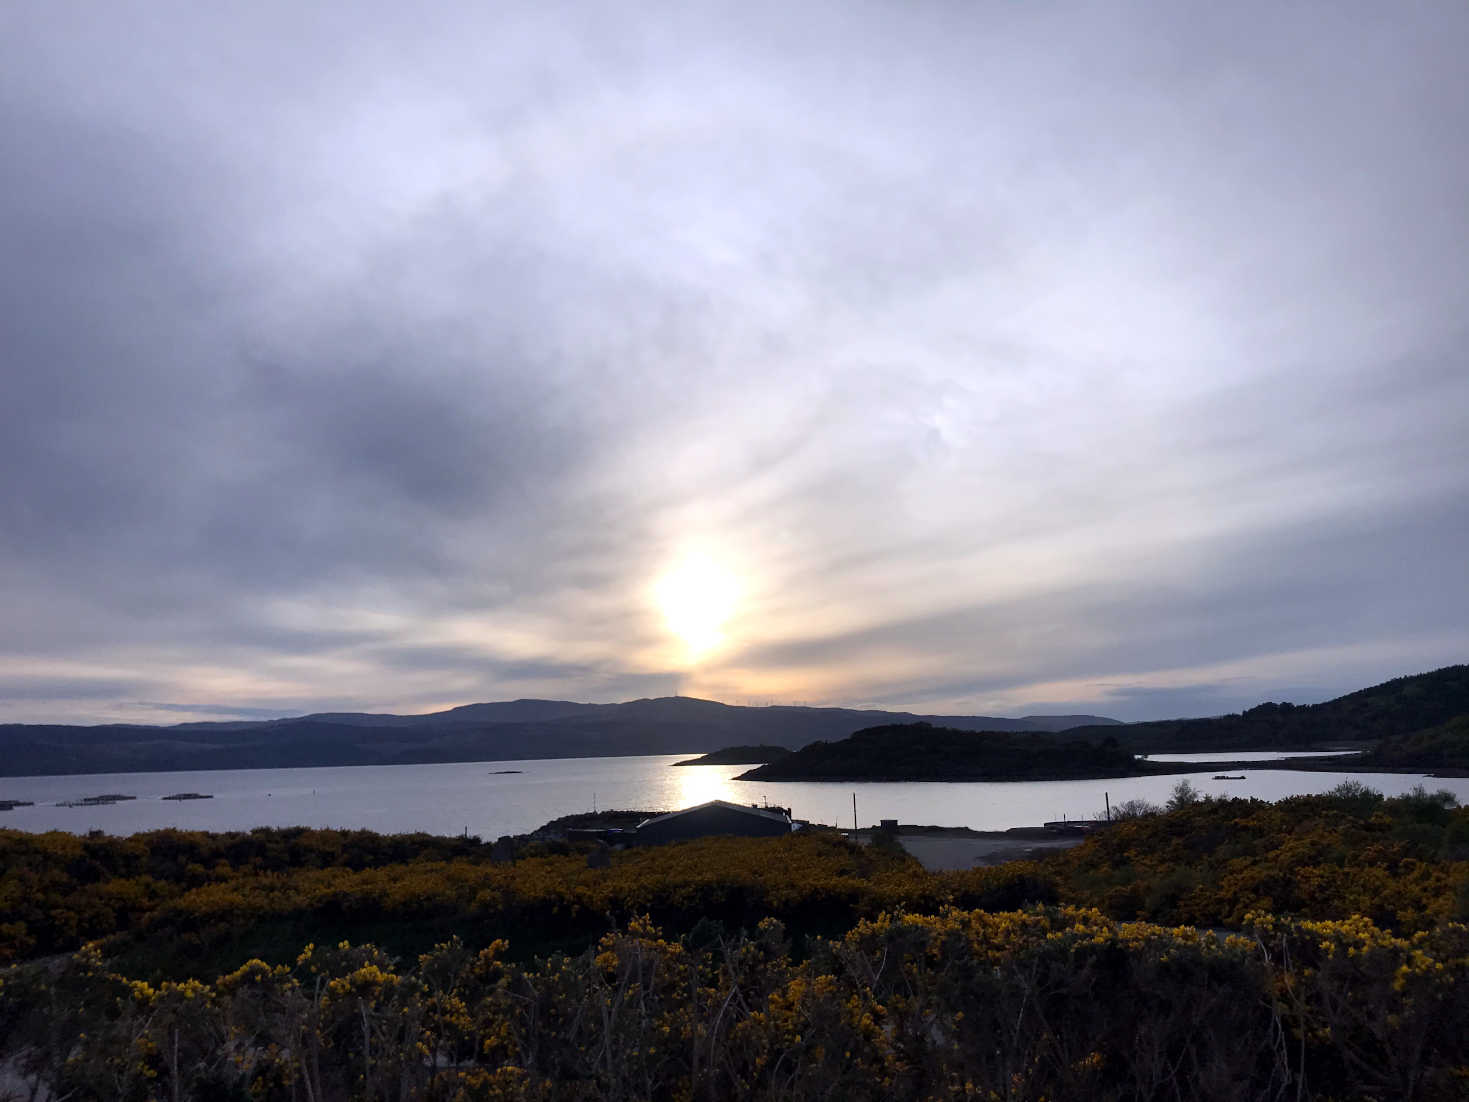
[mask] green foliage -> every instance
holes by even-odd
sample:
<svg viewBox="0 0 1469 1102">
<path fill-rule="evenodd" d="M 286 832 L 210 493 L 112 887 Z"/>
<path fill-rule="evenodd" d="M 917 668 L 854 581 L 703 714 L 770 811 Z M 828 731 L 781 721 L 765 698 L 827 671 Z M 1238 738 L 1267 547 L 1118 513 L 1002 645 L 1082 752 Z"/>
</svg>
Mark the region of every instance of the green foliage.
<svg viewBox="0 0 1469 1102">
<path fill-rule="evenodd" d="M 1382 794 L 1355 780 L 1347 779 L 1323 794 L 1359 817 L 1364 817 L 1376 810 L 1383 801 Z"/>
<path fill-rule="evenodd" d="M 1143 799 L 1135 798 L 1110 806 L 1110 822 L 1117 822 L 1145 817 L 1162 813 L 1164 809 Z M 1109 817 L 1104 814 L 1097 814 L 1092 817 L 1100 820 Z"/>
<path fill-rule="evenodd" d="M 1201 794 L 1189 780 L 1181 779 L 1174 786 L 1166 805 L 1167 811 L 1175 811 L 1199 803 L 1203 798 Z"/>
</svg>

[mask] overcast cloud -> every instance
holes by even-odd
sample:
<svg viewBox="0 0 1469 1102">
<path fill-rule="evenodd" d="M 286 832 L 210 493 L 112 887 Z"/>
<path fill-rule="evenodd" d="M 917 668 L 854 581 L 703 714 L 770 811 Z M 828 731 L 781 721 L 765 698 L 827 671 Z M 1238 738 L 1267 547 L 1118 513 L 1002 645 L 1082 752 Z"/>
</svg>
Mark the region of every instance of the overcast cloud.
<svg viewBox="0 0 1469 1102">
<path fill-rule="evenodd" d="M 1268 699 L 1310 700 L 1469 658 L 1469 14 L 1462 0 L 1389 4 L 790 3 L 496 5 L 19 2 L 0 18 L 0 721 L 145 722 L 342 709 L 414 711 L 521 695 L 608 701 L 663 694 L 999 713 L 1090 710 L 1126 719 L 1222 712 Z M 696 655 L 665 624 L 659 581 L 692 561 L 730 585 L 722 643 Z"/>
</svg>

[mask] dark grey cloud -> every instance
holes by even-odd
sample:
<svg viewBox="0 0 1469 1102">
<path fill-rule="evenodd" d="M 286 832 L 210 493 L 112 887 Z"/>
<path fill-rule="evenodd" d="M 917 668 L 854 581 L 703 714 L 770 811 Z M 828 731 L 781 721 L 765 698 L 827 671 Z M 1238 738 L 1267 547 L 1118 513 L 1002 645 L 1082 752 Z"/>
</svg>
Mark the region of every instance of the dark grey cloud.
<svg viewBox="0 0 1469 1102">
<path fill-rule="evenodd" d="M 1468 14 L 1446 0 L 1385 9 L 1364 2 L 1185 10 L 1164 4 L 974 7 L 883 3 L 452 7 L 424 15 L 391 5 L 19 5 L 0 34 L 0 241 L 0 602 L 0 718 L 53 719 L 430 707 L 519 694 L 605 699 L 663 691 L 958 710 L 1202 711 L 1288 688 L 1324 692 L 1465 657 L 1469 385 Z M 728 573 L 739 592 L 721 647 L 694 660 L 669 636 L 654 598 L 658 578 L 692 557 Z"/>
<path fill-rule="evenodd" d="M 115 701 L 132 690 L 135 683 L 127 678 L 17 676 L 13 675 L 0 679 L 0 699 L 17 702 L 68 700 L 93 701 Z"/>
</svg>

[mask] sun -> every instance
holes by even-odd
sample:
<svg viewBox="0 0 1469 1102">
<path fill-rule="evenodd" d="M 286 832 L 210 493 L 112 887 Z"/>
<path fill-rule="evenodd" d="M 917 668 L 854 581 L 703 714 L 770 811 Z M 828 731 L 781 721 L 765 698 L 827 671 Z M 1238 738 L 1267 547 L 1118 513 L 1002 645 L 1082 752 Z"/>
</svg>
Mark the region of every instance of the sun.
<svg viewBox="0 0 1469 1102">
<path fill-rule="evenodd" d="M 690 658 L 699 658 L 716 649 L 725 639 L 724 627 L 734 612 L 738 588 L 731 574 L 707 558 L 696 557 L 685 560 L 660 579 L 656 586 L 656 600 L 670 631 L 684 643 Z"/>
</svg>

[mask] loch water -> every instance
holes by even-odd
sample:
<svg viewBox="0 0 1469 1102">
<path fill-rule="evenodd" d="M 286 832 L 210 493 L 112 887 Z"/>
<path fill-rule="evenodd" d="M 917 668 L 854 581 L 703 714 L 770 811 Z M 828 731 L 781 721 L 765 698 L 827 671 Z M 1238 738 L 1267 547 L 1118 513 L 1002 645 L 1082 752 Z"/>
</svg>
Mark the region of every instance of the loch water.
<svg viewBox="0 0 1469 1102">
<path fill-rule="evenodd" d="M 34 801 L 0 813 L 0 828 L 124 834 L 167 827 L 217 831 L 302 825 L 392 832 L 467 833 L 486 839 L 529 831 L 558 816 L 600 808 L 675 809 L 714 799 L 789 807 L 797 818 L 847 827 L 853 823 L 853 795 L 862 827 L 888 817 L 907 823 L 994 829 L 1100 815 L 1106 798 L 1114 805 L 1135 798 L 1163 803 L 1179 776 L 1040 782 L 927 782 L 919 783 L 751 782 L 732 779 L 747 766 L 672 766 L 686 754 L 649 756 L 464 763 L 0 778 L 0 800 Z M 1469 778 L 1434 779 L 1416 775 L 1242 768 L 1229 771 L 1243 780 L 1216 780 L 1207 772 L 1186 775 L 1202 793 L 1274 799 L 1326 790 L 1349 778 L 1392 796 L 1419 785 L 1448 789 L 1469 804 Z M 58 806 L 107 793 L 137 798 L 106 805 Z M 210 794 L 212 799 L 177 801 L 162 797 L 187 792 Z"/>
</svg>

